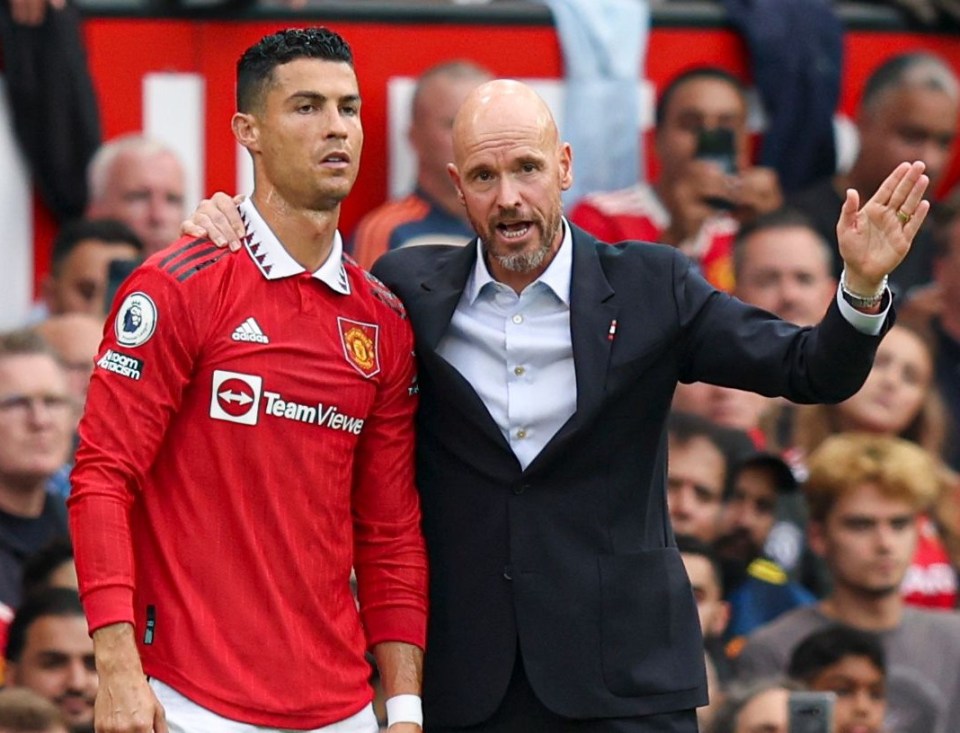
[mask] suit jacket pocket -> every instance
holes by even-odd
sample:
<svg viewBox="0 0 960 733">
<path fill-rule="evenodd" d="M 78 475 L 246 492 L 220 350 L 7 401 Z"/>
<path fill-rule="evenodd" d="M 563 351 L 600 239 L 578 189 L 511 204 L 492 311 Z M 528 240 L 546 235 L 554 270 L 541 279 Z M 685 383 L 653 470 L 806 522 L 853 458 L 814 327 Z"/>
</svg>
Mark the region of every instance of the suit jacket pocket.
<svg viewBox="0 0 960 733">
<path fill-rule="evenodd" d="M 662 694 L 697 688 L 704 683 L 703 646 L 696 606 L 679 552 L 671 547 L 630 554 L 598 557 L 601 591 L 601 637 L 603 674 L 606 685 L 616 695 L 629 697 Z"/>
</svg>

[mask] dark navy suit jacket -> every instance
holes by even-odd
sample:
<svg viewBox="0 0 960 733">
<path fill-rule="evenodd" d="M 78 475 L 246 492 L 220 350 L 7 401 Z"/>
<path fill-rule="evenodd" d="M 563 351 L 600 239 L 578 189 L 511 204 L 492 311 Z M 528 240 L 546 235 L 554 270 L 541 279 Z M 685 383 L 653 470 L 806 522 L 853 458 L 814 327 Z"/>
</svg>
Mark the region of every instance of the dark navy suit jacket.
<svg viewBox="0 0 960 733">
<path fill-rule="evenodd" d="M 471 725 L 487 719 L 502 701 L 519 648 L 531 687 L 546 706 L 561 715 L 578 718 L 633 716 L 693 708 L 707 702 L 702 643 L 695 603 L 669 524 L 665 488 L 667 458 L 665 423 L 676 381 L 706 381 L 807 402 L 840 401 L 856 391 L 868 374 L 879 338 L 862 335 L 844 320 L 834 302 L 818 328 L 799 329 L 710 287 L 675 248 L 638 243 L 607 245 L 574 226 L 570 321 L 577 385 L 577 411 L 524 471 L 474 389 L 437 351 L 476 259 L 476 242 L 463 248 L 422 246 L 388 253 L 373 270 L 404 302 L 416 333 L 421 400 L 418 418 L 417 473 L 430 566 L 430 620 L 424 672 L 424 714 L 428 725 Z"/>
</svg>

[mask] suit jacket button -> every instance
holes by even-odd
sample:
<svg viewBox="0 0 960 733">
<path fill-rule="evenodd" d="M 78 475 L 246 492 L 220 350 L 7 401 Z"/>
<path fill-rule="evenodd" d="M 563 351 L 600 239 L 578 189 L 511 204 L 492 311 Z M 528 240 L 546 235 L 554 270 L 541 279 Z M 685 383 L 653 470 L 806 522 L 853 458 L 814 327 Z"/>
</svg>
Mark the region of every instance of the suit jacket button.
<svg viewBox="0 0 960 733">
<path fill-rule="evenodd" d="M 513 491 L 514 495 L 521 495 L 530 487 L 529 484 L 520 484 L 514 486 Z"/>
<path fill-rule="evenodd" d="M 505 565 L 503 573 L 503 578 L 508 581 L 512 581 L 512 565 Z"/>
</svg>

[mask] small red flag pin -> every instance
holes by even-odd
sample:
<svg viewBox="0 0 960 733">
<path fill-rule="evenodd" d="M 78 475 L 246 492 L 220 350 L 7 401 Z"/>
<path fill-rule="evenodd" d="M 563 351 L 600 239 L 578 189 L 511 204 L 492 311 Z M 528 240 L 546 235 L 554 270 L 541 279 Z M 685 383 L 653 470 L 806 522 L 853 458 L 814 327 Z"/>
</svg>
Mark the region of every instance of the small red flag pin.
<svg viewBox="0 0 960 733">
<path fill-rule="evenodd" d="M 608 340 L 613 341 L 616 334 L 617 326 L 617 320 L 613 319 L 610 324 L 608 331 Z"/>
</svg>

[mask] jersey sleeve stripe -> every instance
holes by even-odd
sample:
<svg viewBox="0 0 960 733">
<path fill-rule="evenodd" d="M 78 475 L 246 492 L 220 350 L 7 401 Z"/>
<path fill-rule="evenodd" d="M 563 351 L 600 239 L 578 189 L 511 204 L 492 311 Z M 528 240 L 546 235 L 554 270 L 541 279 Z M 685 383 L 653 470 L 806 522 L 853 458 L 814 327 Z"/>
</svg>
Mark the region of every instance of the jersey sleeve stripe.
<svg viewBox="0 0 960 733">
<path fill-rule="evenodd" d="M 201 262 L 192 268 L 182 272 L 175 276 L 177 280 L 182 283 L 205 268 L 219 261 L 228 250 L 223 249 L 216 255 L 207 260 Z"/>
<path fill-rule="evenodd" d="M 210 240 L 206 238 L 192 240 L 186 244 L 170 253 L 159 262 L 159 267 L 162 269 L 166 269 L 169 264 L 193 248 L 199 245 L 209 243 Z"/>
</svg>

